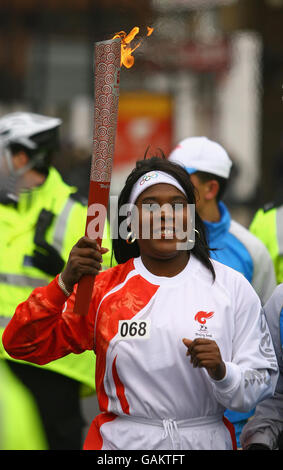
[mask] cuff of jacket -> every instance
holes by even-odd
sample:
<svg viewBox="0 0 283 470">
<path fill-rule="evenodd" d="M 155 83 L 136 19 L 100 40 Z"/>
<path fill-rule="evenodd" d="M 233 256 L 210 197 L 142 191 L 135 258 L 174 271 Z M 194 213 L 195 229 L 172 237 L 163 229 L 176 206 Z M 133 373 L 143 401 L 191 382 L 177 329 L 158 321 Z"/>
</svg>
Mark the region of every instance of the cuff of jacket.
<svg viewBox="0 0 283 470">
<path fill-rule="evenodd" d="M 45 295 L 48 301 L 55 306 L 59 308 L 61 308 L 66 301 L 69 297 L 66 295 L 64 293 L 58 284 L 58 279 L 59 275 L 57 275 L 55 279 L 47 286 L 45 288 Z"/>
<path fill-rule="evenodd" d="M 224 378 L 220 380 L 215 380 L 210 377 L 210 380 L 216 389 L 222 392 L 228 392 L 231 390 L 239 383 L 241 375 L 241 372 L 238 367 L 234 364 L 230 362 L 225 362 L 226 370 L 226 372 Z"/>
</svg>

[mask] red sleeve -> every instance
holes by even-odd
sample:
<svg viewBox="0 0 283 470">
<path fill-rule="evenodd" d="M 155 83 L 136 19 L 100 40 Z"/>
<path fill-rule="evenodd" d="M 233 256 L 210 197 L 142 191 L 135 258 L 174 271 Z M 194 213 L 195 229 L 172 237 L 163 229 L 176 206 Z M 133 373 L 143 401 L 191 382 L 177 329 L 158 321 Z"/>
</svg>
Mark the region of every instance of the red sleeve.
<svg viewBox="0 0 283 470">
<path fill-rule="evenodd" d="M 48 286 L 35 289 L 26 301 L 18 305 L 15 313 L 5 330 L 2 338 L 4 347 L 10 356 L 14 358 L 42 365 L 71 353 L 80 353 L 86 350 L 90 350 L 94 349 L 94 318 L 95 314 L 94 309 L 96 302 L 91 304 L 89 314 L 84 316 L 73 313 L 75 294 L 74 292 L 68 299 L 58 285 L 56 277 Z"/>
</svg>

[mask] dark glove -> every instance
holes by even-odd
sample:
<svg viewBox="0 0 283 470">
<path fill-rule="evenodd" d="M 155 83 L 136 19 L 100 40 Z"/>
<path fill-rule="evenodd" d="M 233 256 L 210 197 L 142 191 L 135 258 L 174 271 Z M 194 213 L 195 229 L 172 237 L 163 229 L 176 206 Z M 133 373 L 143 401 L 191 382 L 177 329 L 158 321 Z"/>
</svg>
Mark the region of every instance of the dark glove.
<svg viewBox="0 0 283 470">
<path fill-rule="evenodd" d="M 45 240 L 45 234 L 47 229 L 51 224 L 54 217 L 53 213 L 44 209 L 40 213 L 37 224 L 34 238 L 34 242 L 36 246 L 33 253 L 32 261 L 32 265 L 36 267 L 42 271 L 52 276 L 55 276 L 62 271 L 65 264 L 64 260 L 62 258 L 56 249 Z"/>
<path fill-rule="evenodd" d="M 250 445 L 245 449 L 243 450 L 272 450 L 266 445 L 258 443 L 255 443 Z"/>
</svg>

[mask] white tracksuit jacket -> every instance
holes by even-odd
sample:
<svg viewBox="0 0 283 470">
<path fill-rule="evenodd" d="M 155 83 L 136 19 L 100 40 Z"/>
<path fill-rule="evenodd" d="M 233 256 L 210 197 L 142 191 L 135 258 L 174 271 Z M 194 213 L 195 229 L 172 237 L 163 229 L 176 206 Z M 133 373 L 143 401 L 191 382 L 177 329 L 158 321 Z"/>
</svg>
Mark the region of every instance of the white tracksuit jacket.
<svg viewBox="0 0 283 470">
<path fill-rule="evenodd" d="M 185 269 L 175 277 L 159 277 L 152 274 L 146 269 L 139 257 L 97 275 L 91 306 L 88 315 L 81 317 L 73 313 L 74 293 L 67 301 L 55 279 L 49 286 L 36 289 L 27 301 L 19 306 L 3 337 L 4 346 L 11 356 L 38 363 L 42 363 L 72 352 L 79 353 L 86 349 L 93 349 L 96 354 L 96 385 L 101 414 L 93 420 L 84 447 L 88 449 L 232 449 L 231 435 L 222 419 L 225 409 L 247 412 L 260 401 L 273 394 L 277 378 L 277 363 L 269 332 L 258 296 L 243 275 L 217 261 L 213 261 L 217 277 L 214 283 L 211 274 L 192 254 Z M 226 366 L 226 376 L 220 381 L 213 381 L 204 368 L 193 368 L 181 338 L 195 339 L 201 337 L 215 340 L 219 347 Z"/>
</svg>

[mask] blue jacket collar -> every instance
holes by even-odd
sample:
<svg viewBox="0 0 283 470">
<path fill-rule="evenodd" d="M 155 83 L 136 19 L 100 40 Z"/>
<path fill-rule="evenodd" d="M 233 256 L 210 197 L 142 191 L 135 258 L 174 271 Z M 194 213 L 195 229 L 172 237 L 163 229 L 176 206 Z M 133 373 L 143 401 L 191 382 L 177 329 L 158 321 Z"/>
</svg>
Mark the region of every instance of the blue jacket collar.
<svg viewBox="0 0 283 470">
<path fill-rule="evenodd" d="M 228 233 L 230 227 L 231 221 L 231 217 L 229 212 L 227 208 L 221 200 L 218 204 L 219 209 L 221 217 L 219 222 L 212 222 L 204 221 L 209 244 L 210 243 L 216 241 L 221 237 Z"/>
</svg>

